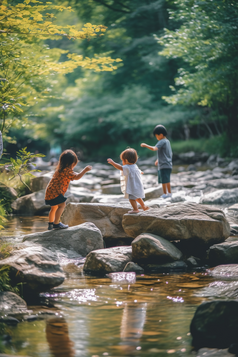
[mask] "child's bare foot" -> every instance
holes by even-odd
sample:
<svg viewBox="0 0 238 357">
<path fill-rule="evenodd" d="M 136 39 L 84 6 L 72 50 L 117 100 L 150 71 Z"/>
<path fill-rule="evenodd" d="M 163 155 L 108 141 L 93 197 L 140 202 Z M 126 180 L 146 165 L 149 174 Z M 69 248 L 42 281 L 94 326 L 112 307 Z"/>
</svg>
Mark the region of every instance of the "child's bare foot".
<svg viewBox="0 0 238 357">
<path fill-rule="evenodd" d="M 136 214 L 141 212 L 138 210 L 132 210 L 127 212 L 129 213 L 127 214 Z"/>
<path fill-rule="evenodd" d="M 139 209 L 143 209 L 145 211 L 150 209 L 151 208 L 147 206 L 143 206 L 143 208 L 140 204 Z"/>
</svg>

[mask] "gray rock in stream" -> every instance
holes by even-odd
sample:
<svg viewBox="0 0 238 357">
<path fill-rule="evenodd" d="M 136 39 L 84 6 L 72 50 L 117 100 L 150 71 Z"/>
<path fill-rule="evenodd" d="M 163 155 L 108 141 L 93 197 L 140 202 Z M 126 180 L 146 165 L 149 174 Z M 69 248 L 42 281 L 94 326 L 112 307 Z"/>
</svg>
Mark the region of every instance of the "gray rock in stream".
<svg viewBox="0 0 238 357">
<path fill-rule="evenodd" d="M 192 343 L 195 348 L 207 347 L 216 348 L 227 348 L 233 343 L 237 343 L 238 329 L 238 300 L 231 300 L 227 301 L 221 300 L 216 300 L 218 301 L 206 302 L 201 304 L 197 309 L 191 323 L 190 329 L 193 339 Z"/>
<path fill-rule="evenodd" d="M 91 274 L 98 275 L 103 275 L 108 273 L 117 272 L 122 272 L 128 262 L 131 261 L 132 251 L 132 247 L 124 246 L 116 247 L 106 249 L 102 249 L 93 251 L 87 255 L 86 260 L 84 267 L 84 271 Z"/>
<path fill-rule="evenodd" d="M 125 231 L 128 236 L 136 238 L 140 233 L 151 233 L 162 237 L 170 241 L 177 240 L 195 240 L 203 244 L 208 247 L 216 243 L 222 242 L 230 235 L 230 227 L 223 211 L 222 210 L 207 206 L 193 203 L 182 203 L 178 204 L 172 204 L 163 208 L 151 209 L 142 213 L 136 214 L 125 214 L 123 217 L 122 224 Z"/>
<path fill-rule="evenodd" d="M 87 222 L 93 222 L 99 229 L 101 231 L 104 238 L 123 238 L 128 237 L 124 231 L 122 227 L 122 218 L 125 213 L 127 213 L 130 208 L 127 202 L 124 206 L 115 205 L 111 204 L 87 203 L 69 203 L 66 207 L 63 213 L 62 218 L 62 222 L 72 226 Z"/>
<path fill-rule="evenodd" d="M 33 246 L 13 251 L 11 256 L 0 261 L 0 266 L 6 266 L 10 268 L 9 276 L 15 284 L 19 283 L 23 283 L 22 287 L 24 291 L 30 291 L 34 293 L 44 292 L 63 283 L 65 277 L 63 272 L 59 264 L 56 254 L 47 249 L 40 246 Z"/>
<path fill-rule="evenodd" d="M 143 233 L 133 240 L 132 245 L 132 259 L 134 262 L 141 263 L 141 262 L 150 264 L 154 263 L 158 264 L 162 264 L 182 259 L 182 254 L 179 249 L 178 249 L 171 243 L 167 240 L 161 237 L 151 234 L 147 233 Z"/>
<path fill-rule="evenodd" d="M 214 266 L 222 264 L 238 264 L 238 240 L 234 240 L 234 241 L 225 242 L 218 244 L 213 245 L 209 248 L 208 253 L 208 262 L 210 266 Z"/>
<path fill-rule="evenodd" d="M 235 188 L 231 189 L 223 189 L 214 191 L 210 193 L 206 194 L 201 197 L 200 202 L 202 204 L 229 204 L 236 203 L 238 200 L 238 188 Z"/>
<path fill-rule="evenodd" d="M 60 229 L 30 234 L 23 237 L 23 242 L 32 242 L 40 245 L 48 249 L 55 250 L 60 250 L 64 248 L 68 250 L 73 250 L 79 254 L 84 257 L 91 251 L 103 248 L 104 246 L 103 240 L 101 232 L 94 224 L 90 222 L 86 222 L 86 223 L 71 227 L 61 230 Z"/>
<path fill-rule="evenodd" d="M 14 293 L 10 292 L 0 292 L 0 316 L 11 314 L 26 313 L 27 311 L 27 305 L 26 303 L 21 297 Z"/>
</svg>

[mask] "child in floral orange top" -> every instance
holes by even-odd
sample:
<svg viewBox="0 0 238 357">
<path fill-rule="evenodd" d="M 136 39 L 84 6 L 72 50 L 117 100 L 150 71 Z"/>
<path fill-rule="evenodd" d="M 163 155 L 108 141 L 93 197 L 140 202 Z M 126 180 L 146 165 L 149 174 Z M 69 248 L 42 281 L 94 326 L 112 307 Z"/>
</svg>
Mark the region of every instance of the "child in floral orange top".
<svg viewBox="0 0 238 357">
<path fill-rule="evenodd" d="M 68 188 L 70 181 L 80 179 L 84 174 L 92 169 L 92 166 L 87 166 L 79 173 L 74 172 L 73 169 L 76 165 L 78 163 L 78 159 L 75 153 L 71 150 L 65 150 L 60 156 L 58 165 L 54 174 L 46 189 L 45 197 L 45 201 L 46 205 L 50 205 L 51 209 L 49 213 L 49 219 L 48 230 L 57 229 L 61 229 L 68 228 L 68 226 L 60 222 L 60 217 L 65 207 L 65 202 L 67 198 L 63 197 Z"/>
</svg>

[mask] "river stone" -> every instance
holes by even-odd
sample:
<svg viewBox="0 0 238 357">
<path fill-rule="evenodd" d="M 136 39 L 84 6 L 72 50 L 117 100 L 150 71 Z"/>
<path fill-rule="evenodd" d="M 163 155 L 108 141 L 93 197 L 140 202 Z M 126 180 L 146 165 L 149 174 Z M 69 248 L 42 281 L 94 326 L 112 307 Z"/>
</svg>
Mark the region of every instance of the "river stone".
<svg viewBox="0 0 238 357">
<path fill-rule="evenodd" d="M 213 245 L 209 248 L 208 253 L 209 265 L 213 266 L 217 265 L 226 264 L 238 264 L 238 240 L 230 242 L 225 242 L 218 244 Z"/>
<path fill-rule="evenodd" d="M 207 194 L 203 195 L 200 200 L 200 203 L 205 204 L 225 204 L 236 203 L 238 200 L 238 188 L 233 188 L 235 189 L 225 189 L 217 190 Z"/>
<path fill-rule="evenodd" d="M 100 203 L 106 205 L 104 204 L 110 205 L 114 205 L 116 201 L 117 203 L 117 205 L 128 205 L 130 208 L 128 200 L 125 199 L 124 195 L 121 194 L 121 195 L 98 194 L 97 193 L 91 201 L 91 203 Z"/>
<path fill-rule="evenodd" d="M 171 243 L 167 240 L 161 237 L 151 234 L 147 233 L 143 233 L 133 240 L 132 245 L 132 259 L 134 262 L 153 263 L 162 264 L 182 259 L 182 254 L 179 249 L 178 249 Z"/>
<path fill-rule="evenodd" d="M 52 288 L 57 286 L 63 283 L 65 277 L 63 272 L 58 262 L 57 257 L 55 253 L 47 249 L 40 246 L 33 246 L 13 251 L 11 256 L 0 261 L 0 266 L 7 266 L 11 269 L 9 275 L 14 283 L 23 283 L 23 290 L 29 290 L 35 293 L 47 291 Z"/>
<path fill-rule="evenodd" d="M 10 292 L 0 292 L 0 316 L 11 314 L 26 313 L 27 311 L 27 305 L 26 303 L 21 297 L 14 293 Z"/>
<path fill-rule="evenodd" d="M 213 187 L 217 189 L 231 189 L 238 188 L 238 180 L 237 180 L 230 178 L 222 178 L 224 179 L 220 179 L 210 180 L 207 184 L 207 185 Z"/>
<path fill-rule="evenodd" d="M 149 188 L 148 188 L 144 190 L 145 194 L 145 200 L 154 199 L 154 198 L 158 198 L 163 194 L 163 190 L 162 187 L 151 187 Z"/>
<path fill-rule="evenodd" d="M 235 357 L 235 354 L 229 352 L 228 349 L 224 349 L 206 348 L 202 348 L 198 350 L 196 354 L 197 357 L 204 357 L 202 356 L 209 357 Z"/>
<path fill-rule="evenodd" d="M 123 271 L 126 272 L 134 272 L 138 274 L 142 274 L 144 273 L 144 269 L 141 267 L 136 263 L 132 262 L 128 262 L 125 267 Z"/>
<path fill-rule="evenodd" d="M 116 272 L 122 272 L 128 262 L 131 261 L 132 252 L 132 248 L 127 246 L 119 246 L 121 247 L 116 247 L 105 249 L 96 250 L 91 252 L 87 255 L 85 264 L 84 265 L 84 272 L 89 273 L 96 275 L 103 275 L 107 273 Z"/>
<path fill-rule="evenodd" d="M 109 184 L 111 185 L 106 185 L 102 187 L 102 193 L 105 194 L 120 194 L 122 193 L 121 189 L 121 185 L 119 184 Z"/>
<path fill-rule="evenodd" d="M 176 261 L 172 262 L 163 264 L 143 264 L 142 267 L 144 268 L 145 272 L 145 273 L 152 274 L 160 273 L 179 272 L 184 272 L 188 269 L 188 265 L 183 261 Z"/>
<path fill-rule="evenodd" d="M 171 241 L 176 240 L 190 240 L 192 239 L 201 242 L 207 246 L 211 246 L 213 244 L 222 242 L 230 235 L 230 227 L 222 210 L 207 206 L 193 203 L 182 203 L 178 204 L 172 204 L 166 207 L 155 209 L 151 209 L 142 213 L 136 214 L 124 214 L 122 224 L 127 236 L 136 237 L 140 234 L 145 232 L 157 235 Z"/>
<path fill-rule="evenodd" d="M 34 243 L 39 244 L 44 247 L 50 249 L 53 247 L 54 250 L 65 248 L 68 250 L 74 250 L 79 254 L 84 257 L 93 250 L 100 249 L 104 247 L 102 235 L 100 231 L 94 224 L 90 222 L 86 222 L 86 223 L 71 227 L 61 230 L 54 230 L 30 234 L 23 237 L 23 242 L 30 241 Z"/>
<path fill-rule="evenodd" d="M 227 301 L 221 300 L 217 300 L 215 301 L 202 303 L 197 309 L 191 323 L 190 327 L 190 331 L 193 338 L 192 345 L 196 348 L 206 347 L 217 348 L 227 348 L 233 343 L 237 342 L 238 330 L 238 300 L 231 300 Z"/>
<path fill-rule="evenodd" d="M 42 190 L 44 190 L 47 186 L 51 179 L 49 176 L 42 175 L 44 176 L 34 177 L 30 182 L 30 187 L 32 191 L 32 192 L 36 192 Z"/>
<path fill-rule="evenodd" d="M 238 264 L 228 264 L 224 265 L 220 265 L 214 268 L 210 269 L 207 270 L 210 275 L 216 279 L 231 280 L 238 280 Z"/>
<path fill-rule="evenodd" d="M 45 190 L 40 190 L 42 191 L 35 192 L 31 194 L 23 196 L 14 201 L 11 205 L 12 209 L 18 213 L 18 214 L 29 215 L 36 215 L 41 214 L 46 211 L 50 210 L 50 206 L 45 204 Z M 78 202 L 78 200 L 72 195 L 67 198 L 66 203 L 71 202 Z"/>
<path fill-rule="evenodd" d="M 104 238 L 121 238 L 128 237 L 124 231 L 122 227 L 122 218 L 124 214 L 128 212 L 128 207 L 122 206 L 111 205 L 92 203 L 69 203 L 66 207 L 63 213 L 62 218 L 62 222 L 72 226 L 87 222 L 92 222 L 98 227 L 102 234 Z"/>
</svg>

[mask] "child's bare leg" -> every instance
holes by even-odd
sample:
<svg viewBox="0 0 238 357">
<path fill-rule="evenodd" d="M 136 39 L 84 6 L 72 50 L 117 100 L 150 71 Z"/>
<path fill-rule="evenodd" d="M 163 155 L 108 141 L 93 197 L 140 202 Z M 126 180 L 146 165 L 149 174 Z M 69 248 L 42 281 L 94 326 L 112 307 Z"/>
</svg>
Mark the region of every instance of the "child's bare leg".
<svg viewBox="0 0 238 357">
<path fill-rule="evenodd" d="M 142 198 L 139 198 L 135 200 L 141 205 L 141 207 L 144 211 L 149 209 L 149 207 L 145 205 L 145 204 Z"/>
<path fill-rule="evenodd" d="M 164 195 L 165 194 L 167 194 L 167 183 L 165 184 L 162 183 L 162 187 Z"/>
<path fill-rule="evenodd" d="M 55 214 L 58 207 L 58 205 L 54 206 L 51 206 L 51 209 L 49 213 L 49 221 L 50 223 L 54 222 L 55 218 Z"/>
<path fill-rule="evenodd" d="M 168 193 L 171 193 L 171 189 L 170 182 L 168 183 L 166 183 L 166 185 Z"/>
<path fill-rule="evenodd" d="M 138 212 L 139 212 L 136 200 L 129 199 L 130 202 L 132 206 L 133 210 L 133 211 Z"/>
<path fill-rule="evenodd" d="M 59 203 L 58 208 L 55 213 L 55 217 L 54 224 L 59 224 L 61 215 L 66 205 L 66 203 L 64 202 L 60 204 Z"/>
</svg>

